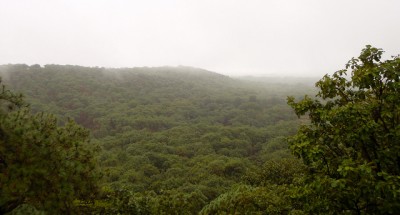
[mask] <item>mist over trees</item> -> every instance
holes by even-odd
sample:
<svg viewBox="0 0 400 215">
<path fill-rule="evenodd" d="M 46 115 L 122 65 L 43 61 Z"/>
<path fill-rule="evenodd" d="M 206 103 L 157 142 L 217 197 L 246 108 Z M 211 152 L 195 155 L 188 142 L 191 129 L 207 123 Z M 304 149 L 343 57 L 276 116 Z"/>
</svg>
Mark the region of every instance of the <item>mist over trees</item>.
<svg viewBox="0 0 400 215">
<path fill-rule="evenodd" d="M 0 65 L 0 74 L 7 86 L 0 95 L 2 109 L 0 120 L 1 142 L 0 205 L 2 212 L 28 213 L 125 214 L 368 214 L 394 214 L 398 210 L 399 164 L 399 88 L 400 62 L 398 56 L 386 61 L 381 60 L 382 50 L 367 46 L 358 57 L 350 60 L 345 69 L 323 77 L 316 85 L 318 89 L 312 88 L 306 79 L 292 84 L 250 79 L 235 79 L 205 70 L 188 67 L 127 68 L 115 69 L 92 67 L 49 65 Z M 25 99 L 11 92 L 22 92 Z"/>
</svg>

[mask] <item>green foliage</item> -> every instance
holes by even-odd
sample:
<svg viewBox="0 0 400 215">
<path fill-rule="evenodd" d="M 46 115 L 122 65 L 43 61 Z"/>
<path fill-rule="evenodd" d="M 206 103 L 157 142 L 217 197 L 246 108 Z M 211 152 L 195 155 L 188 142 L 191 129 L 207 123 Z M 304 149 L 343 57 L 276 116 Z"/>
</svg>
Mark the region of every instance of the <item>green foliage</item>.
<svg viewBox="0 0 400 215">
<path fill-rule="evenodd" d="M 304 209 L 310 213 L 389 214 L 397 213 L 400 209 L 400 85 L 400 57 L 394 57 L 386 61 L 381 61 L 382 50 L 367 45 L 358 58 L 354 58 L 346 65 L 346 69 L 338 71 L 331 76 L 326 75 L 316 84 L 320 90 L 317 95 L 320 99 L 314 99 L 307 96 L 299 102 L 295 102 L 293 97 L 288 98 L 288 103 L 295 111 L 298 116 L 308 115 L 310 122 L 302 125 L 297 134 L 290 141 L 290 147 L 295 155 L 301 158 L 310 171 L 305 186 L 298 189 L 297 196 L 304 204 Z M 350 73 L 351 77 L 346 76 Z"/>
<path fill-rule="evenodd" d="M 270 160 L 264 163 L 262 167 L 257 169 L 254 171 L 250 172 L 243 178 L 246 184 L 254 186 L 279 185 L 287 185 L 299 183 L 296 180 L 299 178 L 303 177 L 306 171 L 305 166 L 300 163 L 301 161 L 297 159 L 291 158 L 285 158 L 277 160 Z"/>
<path fill-rule="evenodd" d="M 113 69 L 52 65 L 39 66 L 15 65 L 0 66 L 0 73 L 13 89 L 23 92 L 31 104 L 33 112 L 45 111 L 56 115 L 60 119 L 57 124 L 62 125 L 71 118 L 91 131 L 91 143 L 100 145 L 102 149 L 99 155 L 99 166 L 104 177 L 99 181 L 102 187 L 107 189 L 91 204 L 81 201 L 75 201 L 80 213 L 139 214 L 195 214 L 222 194 L 231 192 L 251 172 L 257 172 L 254 181 L 264 179 L 261 172 L 257 171 L 266 161 L 291 157 L 284 138 L 295 133 L 299 124 L 295 115 L 285 101 L 287 93 L 301 95 L 312 90 L 303 86 L 257 82 L 241 81 L 204 70 L 184 67 L 176 67 Z M 258 195 L 263 197 L 264 184 L 251 184 L 255 190 L 259 190 Z"/>
<path fill-rule="evenodd" d="M 241 185 L 236 188 L 234 188 L 227 192 L 221 195 L 203 208 L 199 214 L 288 214 L 292 210 L 288 196 L 288 189 L 284 186 L 278 186 L 274 185 L 261 187 L 254 187 L 246 185 Z"/>
<path fill-rule="evenodd" d="M 24 107 L 21 97 L 13 94 L 4 88 L 0 96 L 1 104 L 7 104 L 9 110 L 0 114 L 0 183 L 1 187 L 0 198 L 0 212 L 3 213 L 11 211 L 19 206 L 24 210 L 32 208 L 54 213 L 70 213 L 74 210 L 73 200 L 77 198 L 84 200 L 92 200 L 96 192 L 96 184 L 98 176 L 92 148 L 89 144 L 89 132 L 71 121 L 62 127 L 58 127 L 56 119 L 51 115 L 40 113 L 32 115 L 27 107 Z M 21 205 L 29 205 L 24 207 Z"/>
<path fill-rule="evenodd" d="M 200 213 L 201 214 L 302 214 L 298 203 L 291 198 L 293 187 L 296 186 L 301 186 L 301 180 L 298 180 L 305 174 L 305 166 L 302 165 L 298 159 L 291 158 L 289 159 L 269 160 L 260 168 L 248 172 L 243 178 L 244 183 L 233 186 L 230 190 L 219 196 L 204 207 Z"/>
</svg>

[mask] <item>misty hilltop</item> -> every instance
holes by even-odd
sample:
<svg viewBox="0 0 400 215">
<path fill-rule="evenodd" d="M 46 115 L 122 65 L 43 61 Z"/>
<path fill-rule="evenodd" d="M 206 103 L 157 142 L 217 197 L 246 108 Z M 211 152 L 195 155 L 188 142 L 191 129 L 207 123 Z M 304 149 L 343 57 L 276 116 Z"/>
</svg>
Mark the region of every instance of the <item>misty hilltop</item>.
<svg viewBox="0 0 400 215">
<path fill-rule="evenodd" d="M 261 126 L 275 121 L 267 120 L 262 121 L 258 120 L 268 117 L 265 111 L 257 111 L 280 104 L 284 110 L 288 110 L 285 99 L 289 95 L 299 89 L 297 85 L 287 85 L 248 81 L 236 79 L 202 69 L 182 66 L 176 67 L 105 68 L 75 66 L 49 65 L 44 66 L 19 64 L 14 65 L 0 65 L 0 75 L 6 84 L 17 91 L 23 93 L 34 111 L 46 111 L 62 117 L 75 119 L 79 123 L 90 129 L 100 130 L 99 121 L 106 116 L 112 115 L 116 118 L 114 111 L 118 111 L 122 121 L 126 121 L 129 114 L 143 116 L 145 107 L 158 105 L 162 108 L 155 118 L 173 118 L 183 109 L 188 114 L 180 117 L 181 121 L 174 120 L 174 123 L 208 119 L 210 123 L 220 122 L 225 114 L 225 123 L 241 122 L 255 120 L 252 124 Z M 238 107 L 243 111 L 254 112 L 254 115 L 243 118 L 241 114 L 230 112 Z M 131 108 L 127 114 L 125 110 L 118 110 L 122 107 Z M 97 114 L 95 110 L 102 110 Z M 250 106 L 245 103 L 252 102 Z M 201 107 L 205 110 L 199 112 Z"/>
</svg>

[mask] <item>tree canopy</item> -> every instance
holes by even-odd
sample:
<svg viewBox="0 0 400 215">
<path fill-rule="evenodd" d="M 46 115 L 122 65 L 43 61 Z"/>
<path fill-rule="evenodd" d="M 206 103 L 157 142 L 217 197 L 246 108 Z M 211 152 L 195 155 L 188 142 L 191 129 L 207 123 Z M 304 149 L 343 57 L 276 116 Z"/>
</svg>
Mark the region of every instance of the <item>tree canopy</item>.
<svg viewBox="0 0 400 215">
<path fill-rule="evenodd" d="M 218 198 L 221 194 L 236 195 L 236 185 L 243 183 L 243 177 L 250 172 L 256 172 L 256 176 L 249 175 L 248 180 L 255 189 L 243 187 L 252 195 L 252 190 L 258 190 L 259 197 L 248 199 L 257 200 L 267 195 L 262 194 L 264 188 L 255 188 L 265 182 L 267 173 L 258 171 L 266 161 L 291 157 L 285 138 L 296 133 L 298 126 L 298 119 L 286 102 L 285 97 L 289 94 L 298 95 L 313 92 L 313 88 L 298 84 L 271 83 L 263 80 L 253 81 L 240 80 L 199 69 L 183 67 L 129 68 L 119 69 L 53 65 L 2 65 L 0 71 L 6 84 L 15 91 L 22 92 L 30 104 L 33 113 L 42 111 L 55 114 L 58 118 L 58 124 L 63 124 L 68 117 L 90 130 L 91 143 L 98 144 L 102 149 L 99 153 L 98 165 L 103 177 L 99 180 L 101 192 L 94 205 L 79 203 L 79 213 L 96 211 L 100 213 L 121 214 L 169 214 L 178 209 L 180 214 L 196 214 L 215 199 L 213 210 L 231 198 Z M 249 203 L 242 211 L 253 208 L 253 203 Z M 269 204 L 261 204 L 261 208 L 269 207 Z M 279 193 L 280 189 L 274 189 L 274 193 Z M 236 199 L 241 202 L 240 194 Z"/>
<path fill-rule="evenodd" d="M 311 213 L 347 213 L 390 214 L 400 211 L 400 75 L 400 59 L 398 55 L 386 60 L 382 60 L 383 50 L 369 46 L 362 50 L 360 57 L 351 59 L 346 65 L 346 69 L 335 72 L 332 76 L 326 75 L 315 85 L 320 89 L 316 98 L 307 97 L 296 103 L 293 97 L 288 97 L 288 103 L 295 111 L 298 116 L 308 116 L 308 122 L 301 126 L 297 134 L 289 140 L 290 147 L 294 154 L 301 158 L 308 169 L 305 185 L 298 189 L 297 196 L 301 201 L 305 210 Z"/>
<path fill-rule="evenodd" d="M 200 69 L 181 67 L 114 69 L 51 65 L 0 65 L 0 73 L 12 90 L 22 91 L 31 105 L 27 105 L 22 97 L 3 87 L 0 96 L 0 212 L 37 210 L 55 214 L 65 213 L 94 214 L 239 214 L 393 214 L 400 210 L 400 161 L 399 94 L 400 57 L 382 60 L 383 50 L 367 46 L 358 57 L 350 60 L 344 69 L 323 77 L 316 85 L 319 91 L 315 97 L 306 96 L 302 99 L 303 94 L 314 94 L 315 90 L 302 85 L 275 84 L 271 82 L 238 80 Z M 291 94 L 287 102 L 298 116 L 299 120 L 285 101 L 285 96 Z M 288 149 L 288 144 L 294 155 L 301 159 L 294 158 Z M 97 143 L 101 150 L 96 158 Z M 97 168 L 103 173 L 101 180 Z M 94 199 L 94 204 L 87 203 Z"/>
</svg>

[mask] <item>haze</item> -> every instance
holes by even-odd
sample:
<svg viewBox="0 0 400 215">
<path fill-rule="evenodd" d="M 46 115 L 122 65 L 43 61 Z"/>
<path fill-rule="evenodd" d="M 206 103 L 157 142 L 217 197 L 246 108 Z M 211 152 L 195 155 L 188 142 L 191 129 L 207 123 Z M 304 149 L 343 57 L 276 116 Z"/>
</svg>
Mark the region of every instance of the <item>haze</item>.
<svg viewBox="0 0 400 215">
<path fill-rule="evenodd" d="M 385 50 L 387 56 L 400 54 L 400 28 L 398 23 L 400 19 L 400 1 L 392 0 L 375 1 L 369 0 L 338 1 L 316 0 L 299 1 L 295 0 L 280 1 L 254 0 L 197 0 L 158 0 L 139 1 L 117 0 L 81 0 L 1 0 L 0 5 L 0 64 L 16 63 L 35 64 L 65 64 L 106 67 L 171 66 L 183 65 L 202 68 L 231 76 L 255 75 L 304 76 L 320 76 L 343 68 L 345 63 L 352 57 L 357 56 L 365 45 L 369 44 Z"/>
</svg>

